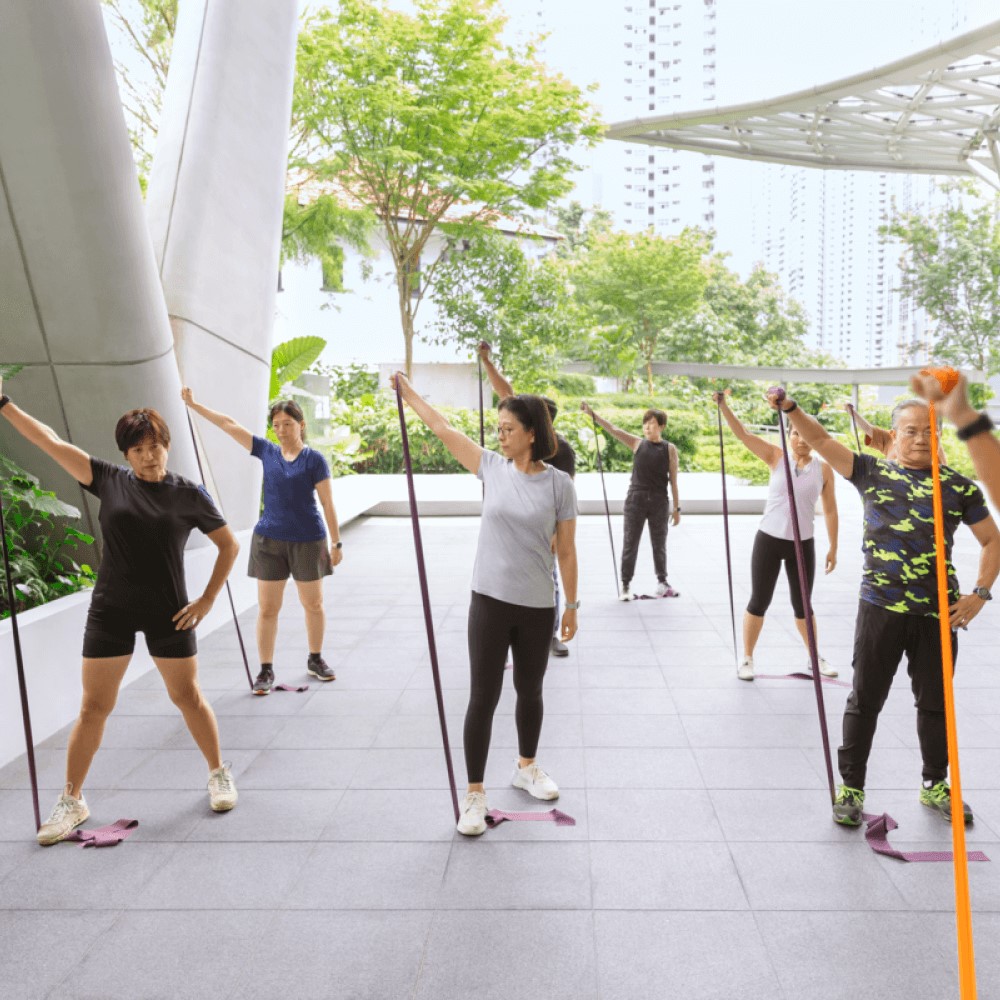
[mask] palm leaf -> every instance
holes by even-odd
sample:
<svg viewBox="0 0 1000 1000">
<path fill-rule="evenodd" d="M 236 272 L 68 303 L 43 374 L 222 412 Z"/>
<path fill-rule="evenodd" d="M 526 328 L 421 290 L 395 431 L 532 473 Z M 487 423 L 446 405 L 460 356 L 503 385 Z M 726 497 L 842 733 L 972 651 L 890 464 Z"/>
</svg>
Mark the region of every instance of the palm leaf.
<svg viewBox="0 0 1000 1000">
<path fill-rule="evenodd" d="M 279 396 L 284 385 L 295 380 L 307 370 L 319 357 L 326 345 L 326 341 L 319 337 L 309 336 L 292 339 L 276 346 L 272 352 L 271 373 L 269 392 L 269 400 L 275 400 Z"/>
</svg>

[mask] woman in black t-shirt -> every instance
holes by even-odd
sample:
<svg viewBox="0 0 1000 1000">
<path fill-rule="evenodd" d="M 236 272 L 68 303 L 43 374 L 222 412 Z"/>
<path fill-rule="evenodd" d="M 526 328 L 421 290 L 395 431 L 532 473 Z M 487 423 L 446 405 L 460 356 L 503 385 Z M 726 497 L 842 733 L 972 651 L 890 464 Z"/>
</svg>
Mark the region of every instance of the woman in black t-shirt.
<svg viewBox="0 0 1000 1000">
<path fill-rule="evenodd" d="M 228 765 L 222 762 L 215 714 L 198 687 L 195 627 L 209 612 L 230 571 L 240 547 L 204 488 L 166 470 L 170 439 L 168 427 L 154 409 L 131 410 L 118 421 L 114 437 L 128 464 L 121 467 L 90 456 L 14 405 L 6 396 L 0 396 L 0 412 L 24 438 L 42 450 L 99 500 L 104 550 L 84 632 L 81 710 L 68 743 L 65 791 L 38 832 L 38 842 L 46 846 L 64 839 L 90 815 L 81 791 L 133 652 L 136 631 L 144 632 L 148 650 L 209 767 L 210 808 L 226 812 L 236 804 L 237 794 Z M 203 531 L 219 551 L 205 593 L 191 602 L 185 587 L 183 549 L 193 527 Z"/>
<path fill-rule="evenodd" d="M 673 499 L 673 525 L 679 525 L 681 511 L 678 490 L 678 455 L 676 447 L 661 436 L 667 421 L 666 412 L 653 408 L 647 409 L 643 417 L 643 437 L 632 435 L 596 415 L 587 402 L 582 402 L 581 407 L 597 424 L 634 453 L 632 474 L 624 506 L 623 548 L 621 562 L 621 601 L 632 600 L 630 587 L 644 525 L 648 522 L 657 581 L 656 595 L 660 597 L 677 596 L 667 581 L 666 551 L 669 511 L 668 485 Z"/>
</svg>

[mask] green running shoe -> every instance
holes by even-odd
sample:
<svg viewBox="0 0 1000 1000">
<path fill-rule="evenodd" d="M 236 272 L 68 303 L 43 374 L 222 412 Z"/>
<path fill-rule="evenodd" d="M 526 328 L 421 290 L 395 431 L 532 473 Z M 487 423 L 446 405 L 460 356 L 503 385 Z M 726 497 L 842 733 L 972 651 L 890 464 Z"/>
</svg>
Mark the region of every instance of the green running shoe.
<svg viewBox="0 0 1000 1000">
<path fill-rule="evenodd" d="M 951 791 L 947 781 L 943 780 L 933 784 L 924 783 L 920 791 L 919 798 L 921 804 L 938 811 L 944 818 L 950 822 L 952 817 L 951 796 Z M 968 804 L 963 801 L 963 811 L 966 825 L 971 825 L 974 821 L 973 813 Z"/>
<path fill-rule="evenodd" d="M 863 790 L 842 785 L 838 788 L 833 807 L 833 820 L 839 824 L 854 827 L 860 826 L 862 822 L 862 812 L 865 794 Z"/>
</svg>

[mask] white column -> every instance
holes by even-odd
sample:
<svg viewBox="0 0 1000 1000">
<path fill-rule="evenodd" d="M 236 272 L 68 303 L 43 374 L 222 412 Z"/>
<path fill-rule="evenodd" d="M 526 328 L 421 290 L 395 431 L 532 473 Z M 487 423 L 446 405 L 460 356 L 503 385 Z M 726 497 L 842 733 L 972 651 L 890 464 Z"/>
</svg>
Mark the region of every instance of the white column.
<svg viewBox="0 0 1000 1000">
<path fill-rule="evenodd" d="M 148 219 L 183 377 L 204 404 L 228 413 L 257 434 L 265 427 L 297 28 L 296 0 L 182 0 L 159 136 L 147 197 Z M 218 430 L 200 421 L 199 434 L 209 484 L 236 530 L 252 525 L 258 519 L 260 467 Z"/>
</svg>

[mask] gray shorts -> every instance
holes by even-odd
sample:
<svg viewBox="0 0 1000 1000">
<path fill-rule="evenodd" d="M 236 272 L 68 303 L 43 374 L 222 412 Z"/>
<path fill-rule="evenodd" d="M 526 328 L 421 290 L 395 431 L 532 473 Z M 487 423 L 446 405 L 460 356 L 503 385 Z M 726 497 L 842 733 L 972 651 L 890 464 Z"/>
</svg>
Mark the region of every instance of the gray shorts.
<svg viewBox="0 0 1000 1000">
<path fill-rule="evenodd" d="M 253 533 L 248 566 L 248 576 L 267 581 L 284 581 L 291 575 L 297 582 L 311 582 L 332 574 L 333 570 L 327 540 L 299 542 L 281 541 Z"/>
</svg>

